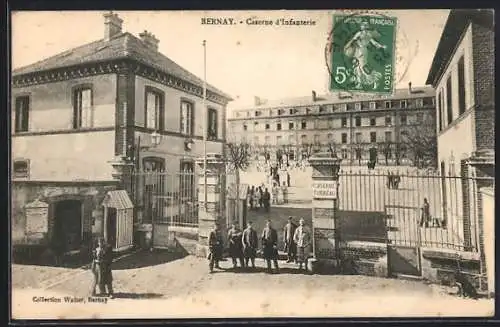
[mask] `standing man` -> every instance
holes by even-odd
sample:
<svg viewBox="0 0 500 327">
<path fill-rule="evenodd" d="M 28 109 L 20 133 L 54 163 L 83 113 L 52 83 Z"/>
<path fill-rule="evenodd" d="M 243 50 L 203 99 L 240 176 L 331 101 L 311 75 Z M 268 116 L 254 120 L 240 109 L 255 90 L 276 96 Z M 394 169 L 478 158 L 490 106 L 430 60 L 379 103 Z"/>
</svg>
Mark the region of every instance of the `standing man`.
<svg viewBox="0 0 500 327">
<path fill-rule="evenodd" d="M 247 228 L 243 232 L 242 239 L 244 258 L 245 256 L 245 266 L 248 267 L 249 265 L 249 260 L 251 260 L 252 268 L 255 268 L 255 261 L 256 253 L 258 245 L 258 238 L 257 233 L 252 226 L 252 222 L 247 222 Z"/>
<path fill-rule="evenodd" d="M 283 237 L 285 244 L 285 250 L 287 253 L 287 261 L 285 262 L 289 263 L 293 261 L 297 262 L 297 251 L 296 244 L 294 240 L 294 236 L 297 225 L 293 223 L 293 219 L 291 216 L 288 218 L 288 222 L 285 226 L 283 232 Z"/>
<path fill-rule="evenodd" d="M 243 253 L 242 232 L 237 226 L 234 222 L 228 232 L 229 248 L 229 252 L 232 259 L 233 264 L 233 268 L 237 268 L 237 259 L 239 259 L 242 269 L 245 265 L 244 262 Z"/>
<path fill-rule="evenodd" d="M 104 239 L 101 239 L 102 243 L 102 249 L 103 247 L 101 262 L 102 270 L 101 281 L 103 290 L 107 290 L 108 296 L 113 299 L 113 289 L 112 285 L 113 279 L 111 266 L 113 261 L 113 253 L 112 246 L 107 243 Z"/>
<path fill-rule="evenodd" d="M 263 202 L 266 213 L 270 211 L 270 204 L 271 196 L 268 190 L 268 188 L 265 188 L 265 190 L 263 194 Z"/>
<path fill-rule="evenodd" d="M 309 230 L 305 225 L 303 217 L 299 222 L 299 227 L 295 231 L 294 236 L 294 240 L 297 245 L 298 252 L 297 257 L 299 265 L 299 270 L 302 270 L 302 265 L 304 264 L 306 272 L 307 270 L 308 260 L 309 256 L 311 240 L 311 236 Z"/>
<path fill-rule="evenodd" d="M 266 226 L 262 233 L 261 239 L 263 248 L 263 256 L 267 263 L 267 269 L 270 274 L 272 272 L 271 265 L 272 260 L 276 271 L 277 273 L 279 269 L 277 259 L 278 255 L 277 244 L 278 239 L 276 230 L 271 226 L 271 221 L 267 219 Z"/>
<path fill-rule="evenodd" d="M 223 241 L 221 233 L 219 228 L 219 224 L 217 222 L 212 230 L 209 235 L 209 257 L 208 255 L 209 263 L 209 269 L 212 274 L 214 266 L 220 270 L 219 263 L 222 255 L 223 245 Z"/>
</svg>

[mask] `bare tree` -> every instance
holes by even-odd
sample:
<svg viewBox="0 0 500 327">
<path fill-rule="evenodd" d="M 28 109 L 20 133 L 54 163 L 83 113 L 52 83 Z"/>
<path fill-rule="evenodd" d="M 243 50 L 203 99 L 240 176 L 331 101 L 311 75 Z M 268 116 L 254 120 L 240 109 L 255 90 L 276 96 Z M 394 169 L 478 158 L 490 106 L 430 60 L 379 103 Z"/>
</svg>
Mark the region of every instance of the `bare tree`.
<svg viewBox="0 0 500 327">
<path fill-rule="evenodd" d="M 409 126 L 401 133 L 402 137 L 402 142 L 410 152 L 414 165 L 420 168 L 429 167 L 436 167 L 437 161 L 437 140 L 434 121 L 433 119 L 428 119 L 418 124 L 414 124 Z"/>
<path fill-rule="evenodd" d="M 236 197 L 235 206 L 237 214 L 239 215 L 239 205 L 240 183 L 240 171 L 245 171 L 250 166 L 253 153 L 252 148 L 250 144 L 245 142 L 232 142 L 226 144 L 226 161 L 227 165 L 230 170 L 234 171 L 235 175 L 236 193 Z"/>
</svg>

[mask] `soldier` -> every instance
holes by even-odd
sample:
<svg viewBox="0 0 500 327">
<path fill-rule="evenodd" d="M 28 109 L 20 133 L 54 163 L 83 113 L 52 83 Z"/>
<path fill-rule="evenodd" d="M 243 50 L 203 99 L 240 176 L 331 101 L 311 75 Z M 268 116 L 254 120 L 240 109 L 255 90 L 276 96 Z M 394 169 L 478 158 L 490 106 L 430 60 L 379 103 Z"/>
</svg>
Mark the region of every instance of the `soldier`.
<svg viewBox="0 0 500 327">
<path fill-rule="evenodd" d="M 294 236 L 294 240 L 297 245 L 298 253 L 297 257 L 299 265 L 299 270 L 301 270 L 303 263 L 307 272 L 307 269 L 309 254 L 310 249 L 309 249 L 311 241 L 311 237 L 310 233 L 308 229 L 305 225 L 303 217 L 299 222 L 299 227 L 295 231 Z"/>
<path fill-rule="evenodd" d="M 267 263 L 267 269 L 270 274 L 272 272 L 271 265 L 271 261 L 273 261 L 276 272 L 278 272 L 279 268 L 277 260 L 278 255 L 277 244 L 278 239 L 276 230 L 271 226 L 271 221 L 267 219 L 266 226 L 262 233 L 261 238 L 263 250 L 263 256 Z"/>
<path fill-rule="evenodd" d="M 255 268 L 255 262 L 256 252 L 258 245 L 258 240 L 257 233 L 252 226 L 252 222 L 248 222 L 247 227 L 243 232 L 242 239 L 243 250 L 245 259 L 245 266 L 248 267 L 249 265 L 250 260 L 253 268 Z"/>
<path fill-rule="evenodd" d="M 220 270 L 219 263 L 222 255 L 223 243 L 222 235 L 221 234 L 218 223 L 216 223 L 213 230 L 210 232 L 209 237 L 208 243 L 209 247 L 209 257 L 208 255 L 209 263 L 209 267 L 211 273 L 214 267 Z"/>
<path fill-rule="evenodd" d="M 234 222 L 228 232 L 229 248 L 229 252 L 232 259 L 233 264 L 233 268 L 237 268 L 237 259 L 239 259 L 242 269 L 245 265 L 243 255 L 243 251 L 242 234 L 241 230 L 237 226 Z"/>
<path fill-rule="evenodd" d="M 112 271 L 111 266 L 113 255 L 111 246 L 107 244 L 103 238 L 99 238 L 97 246 L 93 251 L 93 259 L 91 269 L 93 273 L 93 280 L 91 292 L 94 297 L 96 294 L 95 289 L 97 284 L 99 287 L 100 295 L 106 294 L 106 289 L 107 287 L 109 297 L 113 298 L 112 277 Z"/>
<path fill-rule="evenodd" d="M 288 219 L 288 223 L 285 226 L 283 230 L 283 237 L 285 245 L 285 250 L 287 253 L 287 263 L 289 263 L 293 261 L 297 262 L 297 251 L 296 244 L 294 240 L 294 236 L 297 225 L 293 223 L 293 221 L 291 215 Z"/>
</svg>

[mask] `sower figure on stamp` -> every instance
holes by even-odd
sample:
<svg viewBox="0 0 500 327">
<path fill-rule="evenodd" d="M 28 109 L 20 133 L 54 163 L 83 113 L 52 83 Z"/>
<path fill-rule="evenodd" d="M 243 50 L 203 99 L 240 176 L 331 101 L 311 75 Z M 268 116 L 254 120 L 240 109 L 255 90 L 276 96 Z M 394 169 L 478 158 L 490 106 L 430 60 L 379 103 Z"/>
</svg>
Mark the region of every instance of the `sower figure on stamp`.
<svg viewBox="0 0 500 327">
<path fill-rule="evenodd" d="M 233 268 L 237 268 L 237 260 L 239 260 L 242 268 L 245 266 L 243 254 L 242 232 L 237 226 L 234 222 L 228 232 L 229 248 L 229 252 L 232 259 L 233 264 Z"/>
<path fill-rule="evenodd" d="M 297 260 L 299 264 L 299 268 L 301 271 L 303 263 L 307 272 L 308 259 L 310 254 L 311 235 L 309 231 L 304 222 L 302 217 L 299 222 L 299 227 L 295 231 L 294 236 L 294 240 L 297 245 L 297 249 L 298 251 L 297 256 Z"/>
<path fill-rule="evenodd" d="M 291 215 L 288 219 L 288 222 L 285 226 L 283 232 L 284 232 L 283 237 L 285 244 L 285 250 L 287 253 L 287 263 L 289 263 L 293 261 L 297 262 L 297 251 L 296 244 L 294 240 L 294 236 L 297 225 L 293 223 Z"/>
<path fill-rule="evenodd" d="M 213 230 L 210 232 L 209 237 L 208 243 L 209 247 L 209 253 L 208 257 L 209 261 L 209 269 L 212 273 L 214 268 L 220 269 L 219 265 L 219 261 L 221 260 L 223 248 L 223 242 L 222 235 L 220 231 L 218 222 L 216 223 Z"/>
<path fill-rule="evenodd" d="M 258 238 L 257 233 L 252 226 L 252 222 L 248 222 L 247 227 L 243 232 L 242 239 L 243 250 L 245 259 L 245 266 L 248 267 L 250 262 L 251 260 L 252 268 L 255 268 L 255 261 L 256 253 L 258 245 Z"/>
<path fill-rule="evenodd" d="M 279 268 L 277 259 L 278 255 L 277 244 L 278 238 L 276 230 L 271 226 L 271 221 L 267 219 L 266 226 L 262 233 L 261 239 L 262 243 L 264 260 L 266 260 L 268 273 L 272 273 L 271 265 L 271 261 L 273 262 L 276 272 L 278 272 Z"/>
</svg>

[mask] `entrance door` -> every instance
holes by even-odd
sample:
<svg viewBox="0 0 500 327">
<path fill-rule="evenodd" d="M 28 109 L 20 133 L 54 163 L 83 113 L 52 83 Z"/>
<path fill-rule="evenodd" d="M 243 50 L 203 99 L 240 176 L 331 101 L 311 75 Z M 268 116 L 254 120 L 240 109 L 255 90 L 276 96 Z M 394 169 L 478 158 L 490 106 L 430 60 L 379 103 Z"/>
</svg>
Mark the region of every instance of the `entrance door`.
<svg viewBox="0 0 500 327">
<path fill-rule="evenodd" d="M 63 253 L 73 251 L 80 250 L 82 239 L 82 203 L 78 200 L 64 200 L 56 203 L 55 208 L 54 227 L 52 239 L 52 243 L 58 245 L 58 247 Z"/>
<path fill-rule="evenodd" d="M 107 239 L 108 244 L 112 246 L 114 248 L 116 248 L 117 232 L 117 212 L 116 208 L 108 208 L 107 219 L 107 233 L 108 241 Z"/>
</svg>

